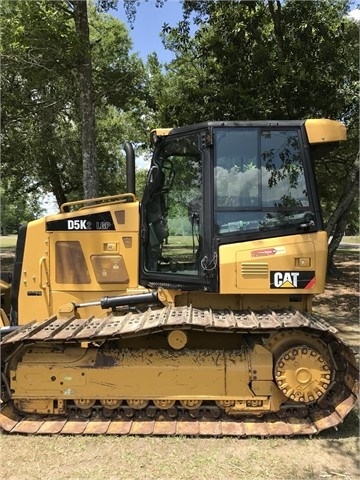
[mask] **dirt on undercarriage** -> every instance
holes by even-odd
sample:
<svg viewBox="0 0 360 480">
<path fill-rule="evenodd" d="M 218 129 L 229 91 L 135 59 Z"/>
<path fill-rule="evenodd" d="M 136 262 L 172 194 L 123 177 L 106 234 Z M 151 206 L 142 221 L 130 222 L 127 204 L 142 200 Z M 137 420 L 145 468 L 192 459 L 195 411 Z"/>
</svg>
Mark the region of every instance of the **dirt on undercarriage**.
<svg viewBox="0 0 360 480">
<path fill-rule="evenodd" d="M 305 480 L 325 479 L 354 480 L 360 477 L 359 460 L 359 417 L 357 408 L 352 411 L 338 430 L 328 430 L 313 438 L 239 438 L 134 437 L 44 436 L 0 435 L 1 462 L 0 467 L 1 477 L 10 480 L 55 479 L 60 480 L 103 479 L 112 480 L 123 479 L 136 480 L 159 479 L 190 480 L 195 478 L 201 480 L 273 480 Z M 340 251 L 336 256 L 336 265 L 342 273 L 341 278 L 329 278 L 324 294 L 317 296 L 314 302 L 314 313 L 338 329 L 340 337 L 359 354 L 359 251 Z M 1 249 L 2 271 L 12 271 L 13 249 L 5 251 Z"/>
</svg>

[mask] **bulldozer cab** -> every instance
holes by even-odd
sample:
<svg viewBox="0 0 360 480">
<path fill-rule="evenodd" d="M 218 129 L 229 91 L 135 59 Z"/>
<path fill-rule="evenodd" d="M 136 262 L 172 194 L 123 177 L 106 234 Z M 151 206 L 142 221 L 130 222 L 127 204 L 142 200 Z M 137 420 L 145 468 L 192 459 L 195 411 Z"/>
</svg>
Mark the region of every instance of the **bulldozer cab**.
<svg viewBox="0 0 360 480">
<path fill-rule="evenodd" d="M 323 227 L 309 147 L 342 139 L 343 131 L 337 122 L 314 120 L 309 121 L 247 122 L 208 122 L 192 126 L 162 131 L 156 137 L 155 147 L 141 208 L 141 262 L 140 283 L 151 287 L 164 285 L 181 290 L 219 291 L 219 250 L 221 246 L 248 241 L 316 232 Z"/>
</svg>

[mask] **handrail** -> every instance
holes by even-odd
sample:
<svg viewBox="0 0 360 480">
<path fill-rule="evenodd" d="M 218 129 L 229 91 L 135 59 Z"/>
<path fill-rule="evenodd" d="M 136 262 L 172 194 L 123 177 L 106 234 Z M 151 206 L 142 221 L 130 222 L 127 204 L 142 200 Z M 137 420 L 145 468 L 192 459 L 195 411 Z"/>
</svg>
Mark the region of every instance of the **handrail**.
<svg viewBox="0 0 360 480">
<path fill-rule="evenodd" d="M 124 194 L 120 194 L 109 196 L 100 197 L 91 199 L 86 199 L 69 202 L 64 203 L 60 207 L 60 212 L 64 214 L 68 207 L 72 207 L 76 205 L 84 205 L 80 208 L 93 208 L 102 204 L 103 203 L 111 204 L 116 203 L 123 203 L 130 199 L 135 202 L 136 198 L 133 193 L 126 193 Z"/>
<path fill-rule="evenodd" d="M 46 257 L 41 257 L 39 261 L 39 286 L 42 290 L 46 290 L 49 286 L 49 273 L 47 268 Z M 43 277 L 43 270 L 45 274 L 45 282 L 44 284 Z"/>
</svg>

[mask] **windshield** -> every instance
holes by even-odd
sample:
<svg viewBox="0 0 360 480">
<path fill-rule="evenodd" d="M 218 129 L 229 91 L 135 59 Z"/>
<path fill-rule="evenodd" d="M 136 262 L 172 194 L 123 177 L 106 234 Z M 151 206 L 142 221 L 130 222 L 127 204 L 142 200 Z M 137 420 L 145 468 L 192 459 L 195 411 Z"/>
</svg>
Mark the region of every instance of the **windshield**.
<svg viewBox="0 0 360 480">
<path fill-rule="evenodd" d="M 216 140 L 214 180 L 215 186 L 215 226 L 217 233 L 222 234 L 239 231 L 257 231 L 282 228 L 293 228 L 297 226 L 311 225 L 314 217 L 309 204 L 309 200 L 301 154 L 298 130 L 268 130 L 255 128 L 233 129 L 220 129 L 215 132 Z"/>
</svg>

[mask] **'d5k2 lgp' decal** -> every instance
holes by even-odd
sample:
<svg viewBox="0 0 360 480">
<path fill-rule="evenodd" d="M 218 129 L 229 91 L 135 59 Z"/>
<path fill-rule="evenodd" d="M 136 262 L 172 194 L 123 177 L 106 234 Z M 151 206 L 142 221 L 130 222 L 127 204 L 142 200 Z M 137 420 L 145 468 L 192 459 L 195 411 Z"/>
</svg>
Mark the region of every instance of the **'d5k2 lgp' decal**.
<svg viewBox="0 0 360 480">
<path fill-rule="evenodd" d="M 69 218 L 65 218 L 58 220 L 48 221 L 46 225 L 47 227 L 47 231 L 78 231 L 101 230 L 115 230 L 115 226 L 110 212 L 109 211 L 105 212 L 92 214 L 80 215 L 76 217 Z"/>
</svg>

